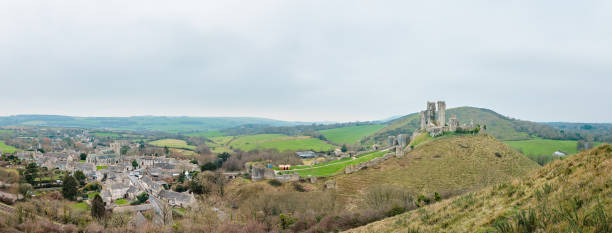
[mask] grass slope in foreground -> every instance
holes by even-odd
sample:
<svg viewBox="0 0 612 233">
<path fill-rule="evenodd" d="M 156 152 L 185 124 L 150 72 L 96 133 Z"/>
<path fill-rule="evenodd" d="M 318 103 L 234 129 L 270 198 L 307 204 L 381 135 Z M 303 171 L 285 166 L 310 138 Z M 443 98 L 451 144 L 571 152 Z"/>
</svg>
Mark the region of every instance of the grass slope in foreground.
<svg viewBox="0 0 612 233">
<path fill-rule="evenodd" d="M 196 148 L 195 146 L 189 145 L 188 145 L 186 141 L 182 140 L 174 139 L 162 139 L 160 140 L 152 141 L 148 143 L 148 144 L 160 147 L 176 148 L 181 149 L 195 150 Z"/>
<path fill-rule="evenodd" d="M 372 134 L 386 126 L 378 123 L 377 125 L 370 125 L 354 126 L 323 130 L 319 131 L 327 140 L 333 143 L 340 144 L 353 144 L 360 141 L 362 138 Z"/>
<path fill-rule="evenodd" d="M 447 200 L 358 228 L 347 231 L 350 232 L 513 232 L 612 232 L 612 172 L 612 145 L 606 144 L 591 150 L 582 152 L 563 160 L 553 162 L 523 178 L 490 187 L 486 189 Z"/>
<path fill-rule="evenodd" d="M 510 180 L 524 175 L 540 166 L 515 150 L 491 136 L 481 135 L 471 136 L 464 135 L 440 138 L 424 142 L 401 158 L 394 158 L 387 160 L 376 166 L 350 174 L 335 176 L 337 192 L 348 195 L 354 195 L 377 185 L 382 184 L 398 186 L 415 193 L 431 195 L 435 192 L 443 194 L 452 194 L 480 188 L 493 184 Z"/>
</svg>

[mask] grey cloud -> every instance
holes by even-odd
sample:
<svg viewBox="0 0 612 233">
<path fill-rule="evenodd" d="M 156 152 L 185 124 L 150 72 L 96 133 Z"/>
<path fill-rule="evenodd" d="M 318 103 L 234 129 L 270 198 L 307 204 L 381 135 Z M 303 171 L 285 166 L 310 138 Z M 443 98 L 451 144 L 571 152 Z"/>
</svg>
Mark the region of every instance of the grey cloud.
<svg viewBox="0 0 612 233">
<path fill-rule="evenodd" d="M 374 120 L 421 110 L 426 100 L 445 99 L 450 107 L 469 105 L 490 108 L 506 115 L 536 121 L 584 121 L 609 122 L 612 117 L 612 107 L 606 87 L 612 85 L 610 65 L 612 58 L 612 30 L 605 26 L 612 20 L 612 5 L 607 1 L 523 1 L 503 2 L 481 1 L 198 1 L 113 1 L 91 2 L 37 1 L 7 1 L 0 3 L 0 81 L 6 86 L 0 94 L 0 99 L 7 102 L 0 114 L 35 113 L 86 115 L 214 115 L 262 116 L 290 120 Z"/>
</svg>

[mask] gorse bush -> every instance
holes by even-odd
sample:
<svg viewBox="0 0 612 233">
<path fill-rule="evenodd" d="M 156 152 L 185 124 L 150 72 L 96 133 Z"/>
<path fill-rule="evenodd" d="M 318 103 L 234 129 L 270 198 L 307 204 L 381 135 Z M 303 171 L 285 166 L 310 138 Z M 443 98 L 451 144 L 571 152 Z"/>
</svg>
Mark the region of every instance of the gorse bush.
<svg viewBox="0 0 612 233">
<path fill-rule="evenodd" d="M 598 204 L 595 207 L 585 218 L 585 225 L 591 226 L 595 228 L 593 231 L 597 233 L 612 232 L 612 222 L 608 215 L 607 214 L 600 200 L 598 200 Z"/>
<path fill-rule="evenodd" d="M 538 221 L 536 212 L 534 209 L 530 209 L 527 211 L 521 211 L 514 217 L 516 224 L 516 231 L 522 233 L 535 232 L 535 231 L 538 227 Z"/>
<path fill-rule="evenodd" d="M 302 185 L 298 183 L 295 183 L 294 181 L 293 185 L 295 190 L 299 192 L 304 192 L 306 191 Z"/>
<path fill-rule="evenodd" d="M 283 184 L 279 181 L 275 179 L 271 179 L 273 180 L 269 180 L 268 183 L 273 186 L 278 187 L 282 185 Z"/>
<path fill-rule="evenodd" d="M 498 233 L 513 233 L 514 231 L 514 230 L 511 224 L 505 219 L 499 219 L 494 222 L 494 226 Z"/>
<path fill-rule="evenodd" d="M 403 213 L 407 210 L 405 209 L 407 208 L 399 206 L 395 206 L 391 208 L 392 209 L 388 211 L 387 216 L 390 217 Z"/>
</svg>

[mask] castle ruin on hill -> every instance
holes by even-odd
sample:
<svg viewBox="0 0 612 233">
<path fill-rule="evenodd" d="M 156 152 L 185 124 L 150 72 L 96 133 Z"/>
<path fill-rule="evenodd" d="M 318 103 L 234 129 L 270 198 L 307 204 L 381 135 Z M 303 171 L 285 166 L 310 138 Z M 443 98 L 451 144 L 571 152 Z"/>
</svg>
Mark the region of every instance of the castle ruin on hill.
<svg viewBox="0 0 612 233">
<path fill-rule="evenodd" d="M 446 105 L 444 101 L 437 101 L 437 110 L 435 102 L 427 102 L 427 106 L 426 110 L 420 112 L 420 130 L 424 131 L 428 133 L 433 137 L 443 134 L 445 132 L 454 132 L 459 128 L 459 123 L 456 116 L 450 117 L 446 122 Z"/>
</svg>

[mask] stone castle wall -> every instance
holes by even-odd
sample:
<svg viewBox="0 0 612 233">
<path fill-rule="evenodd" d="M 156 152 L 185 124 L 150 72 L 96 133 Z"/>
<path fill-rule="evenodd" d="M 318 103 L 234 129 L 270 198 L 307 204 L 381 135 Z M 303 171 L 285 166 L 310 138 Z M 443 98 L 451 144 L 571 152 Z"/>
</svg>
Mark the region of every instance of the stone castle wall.
<svg viewBox="0 0 612 233">
<path fill-rule="evenodd" d="M 389 153 L 387 154 L 386 154 L 382 157 L 378 157 L 371 160 L 370 161 L 362 162 L 358 164 L 354 164 L 348 165 L 345 169 L 345 174 L 350 174 L 352 173 L 360 170 L 367 167 L 371 167 L 376 165 L 390 158 L 394 155 L 393 153 Z"/>
</svg>

